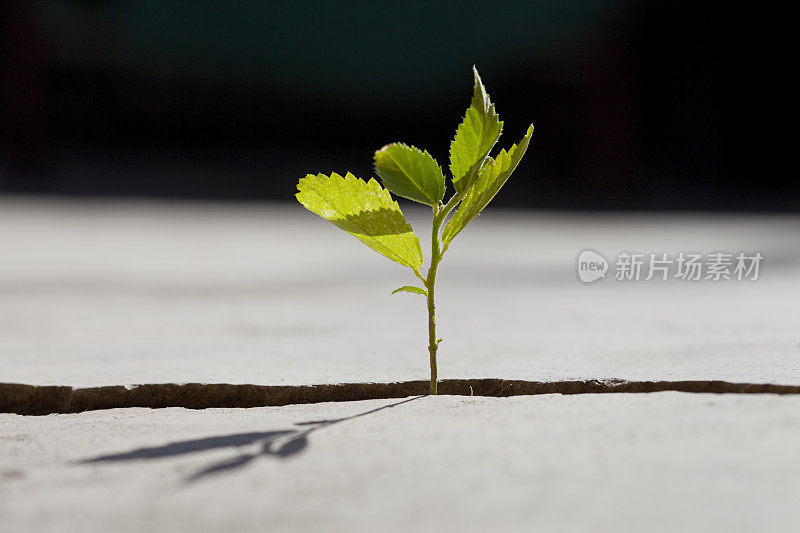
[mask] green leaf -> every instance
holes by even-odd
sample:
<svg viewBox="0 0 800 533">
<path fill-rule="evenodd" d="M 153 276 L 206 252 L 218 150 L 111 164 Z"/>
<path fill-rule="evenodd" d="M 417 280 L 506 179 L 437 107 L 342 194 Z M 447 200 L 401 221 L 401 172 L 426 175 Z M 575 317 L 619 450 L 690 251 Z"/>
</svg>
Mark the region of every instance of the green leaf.
<svg viewBox="0 0 800 533">
<path fill-rule="evenodd" d="M 334 173 L 329 177 L 323 174 L 309 175 L 299 180 L 297 187 L 299 191 L 295 196 L 304 207 L 358 238 L 363 243 L 390 259 L 417 271 L 422 265 L 423 260 L 419 241 L 412 228 L 406 221 L 396 201 L 392 200 L 391 195 L 374 178 L 366 182 L 349 173 L 344 177 Z"/>
<path fill-rule="evenodd" d="M 442 200 L 445 190 L 445 182 L 441 167 L 430 154 L 415 147 L 399 143 L 394 143 L 385 146 L 374 153 L 374 166 L 385 187 L 395 194 L 422 203 L 433 206 Z"/>
<path fill-rule="evenodd" d="M 496 159 L 488 158 L 476 182 L 466 195 L 460 206 L 445 227 L 443 233 L 443 241 L 446 245 L 486 207 L 506 182 L 519 163 L 526 151 L 534 128 L 531 124 L 526 134 L 518 145 L 513 145 L 507 152 L 503 150 L 497 155 Z"/>
<path fill-rule="evenodd" d="M 415 286 L 404 286 L 394 290 L 391 294 L 395 294 L 399 292 L 403 292 L 414 293 L 419 294 L 427 298 L 427 291 L 419 287 Z"/>
<path fill-rule="evenodd" d="M 503 123 L 497 115 L 475 67 L 473 67 L 474 77 L 474 92 L 470 107 L 467 111 L 463 120 L 457 129 L 455 137 L 450 146 L 450 166 L 453 182 L 457 193 L 462 194 L 468 190 L 473 185 L 486 158 L 501 134 Z"/>
</svg>

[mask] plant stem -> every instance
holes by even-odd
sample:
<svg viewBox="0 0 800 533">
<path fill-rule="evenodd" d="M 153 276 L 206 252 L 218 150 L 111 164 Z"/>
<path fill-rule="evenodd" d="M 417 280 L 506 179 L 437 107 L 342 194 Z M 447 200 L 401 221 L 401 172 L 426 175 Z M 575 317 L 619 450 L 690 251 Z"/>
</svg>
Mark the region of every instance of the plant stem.
<svg viewBox="0 0 800 533">
<path fill-rule="evenodd" d="M 436 336 L 435 307 L 435 285 L 436 275 L 440 258 L 439 229 L 441 222 L 438 218 L 440 207 L 437 205 L 433 207 L 433 218 L 431 242 L 431 257 L 430 264 L 426 280 L 428 317 L 430 365 L 431 376 L 430 381 L 430 395 L 437 395 L 437 356 L 438 342 Z"/>
<path fill-rule="evenodd" d="M 431 260 L 425 283 L 427 295 L 429 341 L 430 365 L 431 372 L 430 385 L 430 395 L 437 395 L 437 351 L 440 340 L 436 336 L 435 305 L 435 283 L 438 266 L 441 261 L 443 252 L 440 243 L 440 229 L 448 213 L 453 209 L 460 199 L 456 195 L 444 206 L 438 204 L 433 207 L 433 218 L 431 240 Z"/>
</svg>

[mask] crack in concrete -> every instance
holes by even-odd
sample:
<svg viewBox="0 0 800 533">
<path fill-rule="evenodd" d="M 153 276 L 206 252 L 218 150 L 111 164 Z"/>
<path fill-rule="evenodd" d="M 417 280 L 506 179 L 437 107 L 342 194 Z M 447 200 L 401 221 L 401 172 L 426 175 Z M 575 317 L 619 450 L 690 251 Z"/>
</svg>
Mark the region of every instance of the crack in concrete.
<svg viewBox="0 0 800 533">
<path fill-rule="evenodd" d="M 390 383 L 354 383 L 293 386 L 289 385 L 201 384 L 150 384 L 134 386 L 111 386 L 84 388 L 74 388 L 67 386 L 39 386 L 20 384 L 0 383 L 0 412 L 30 415 L 44 415 L 54 413 L 73 413 L 92 410 L 135 407 L 155 408 L 180 407 L 193 409 L 216 408 L 243 408 L 297 404 L 400 398 L 427 394 L 428 381 L 407 381 Z M 483 379 L 452 379 L 439 381 L 439 394 L 492 397 L 505 397 L 521 395 L 560 394 L 643 393 L 673 391 L 690 393 L 741 394 L 800 394 L 800 385 L 755 384 L 710 380 L 684 381 L 630 381 L 618 379 L 544 382 L 487 378 Z"/>
</svg>

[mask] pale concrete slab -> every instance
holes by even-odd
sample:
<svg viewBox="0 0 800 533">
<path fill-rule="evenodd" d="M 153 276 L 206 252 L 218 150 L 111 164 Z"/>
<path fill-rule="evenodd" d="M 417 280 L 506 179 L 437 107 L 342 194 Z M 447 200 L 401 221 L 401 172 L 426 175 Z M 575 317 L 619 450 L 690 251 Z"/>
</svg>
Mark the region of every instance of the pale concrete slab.
<svg viewBox="0 0 800 533">
<path fill-rule="evenodd" d="M 228 204 L 30 200 L 8 198 L 0 201 L 0 381 L 81 386 L 183 382 L 298 384 L 427 379 L 426 318 L 423 300 L 415 295 L 388 295 L 393 288 L 416 281 L 409 271 L 375 254 L 351 237 L 294 204 Z M 440 378 L 495 377 L 538 380 L 613 378 L 644 380 L 718 379 L 739 382 L 800 383 L 800 238 L 799 216 L 640 214 L 616 215 L 502 211 L 490 209 L 455 240 L 439 273 Z M 602 282 L 588 287 L 576 281 L 575 258 L 587 246 L 612 256 L 621 251 L 662 252 L 761 251 L 765 259 L 757 282 Z M 421 233 L 426 253 L 428 213 L 404 207 Z"/>
<path fill-rule="evenodd" d="M 129 409 L 34 417 L 0 414 L 0 531 L 82 532 L 131 531 L 238 531 L 397 532 L 664 531 L 788 531 L 800 524 L 800 397 L 664 393 L 496 398 L 434 397 L 231 410 Z"/>
</svg>

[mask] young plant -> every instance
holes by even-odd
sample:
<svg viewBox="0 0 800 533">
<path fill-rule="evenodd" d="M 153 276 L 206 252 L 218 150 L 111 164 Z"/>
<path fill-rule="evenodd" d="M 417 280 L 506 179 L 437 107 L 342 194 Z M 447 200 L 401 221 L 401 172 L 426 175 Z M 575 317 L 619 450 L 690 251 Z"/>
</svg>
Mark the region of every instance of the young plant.
<svg viewBox="0 0 800 533">
<path fill-rule="evenodd" d="M 304 207 L 336 225 L 382 255 L 411 269 L 423 286 L 406 285 L 393 291 L 419 294 L 427 299 L 430 366 L 430 394 L 437 395 L 437 348 L 442 339 L 436 337 L 435 304 L 435 284 L 439 264 L 452 241 L 488 204 L 506 182 L 521 160 L 529 144 L 533 129 L 532 124 L 520 142 L 507 150 L 503 149 L 493 158 L 488 155 L 500 136 L 503 126 L 474 66 L 474 91 L 471 104 L 450 145 L 450 176 L 455 193 L 443 203 L 446 187 L 444 174 L 436 160 L 426 151 L 401 143 L 388 144 L 374 153 L 374 167 L 385 188 L 374 179 L 365 182 L 351 174 L 309 175 L 299 180 L 296 197 Z M 422 275 L 423 257 L 418 238 L 389 192 L 432 207 L 433 214 L 431 240 L 431 257 L 426 275 Z M 448 219 L 448 215 L 455 209 L 454 215 Z"/>
</svg>

